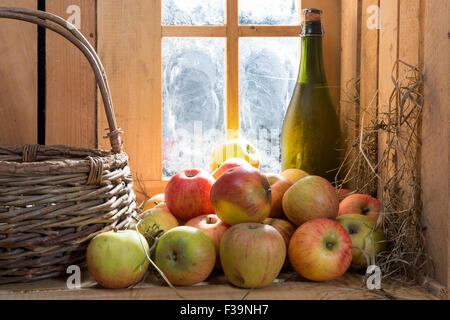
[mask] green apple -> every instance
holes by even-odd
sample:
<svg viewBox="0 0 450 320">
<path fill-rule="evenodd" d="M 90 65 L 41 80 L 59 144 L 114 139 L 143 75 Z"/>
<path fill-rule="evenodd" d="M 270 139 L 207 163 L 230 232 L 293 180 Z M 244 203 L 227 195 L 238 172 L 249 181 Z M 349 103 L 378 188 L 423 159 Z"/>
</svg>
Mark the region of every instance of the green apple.
<svg viewBox="0 0 450 320">
<path fill-rule="evenodd" d="M 197 228 L 188 226 L 180 226 L 171 229 L 162 235 L 155 249 L 155 263 L 161 270 L 172 284 L 178 286 L 187 286 L 196 284 L 205 280 L 210 274 L 215 267 L 216 253 L 214 243 L 203 231 Z"/>
<path fill-rule="evenodd" d="M 216 262 L 215 269 L 221 269 L 220 257 L 219 253 L 220 247 L 220 243 L 223 235 L 230 226 L 226 224 L 217 217 L 217 215 L 211 214 L 209 215 L 205 215 L 194 218 L 185 223 L 185 226 L 189 226 L 197 228 L 203 231 L 207 235 L 211 238 L 215 246 L 216 254 Z"/>
<path fill-rule="evenodd" d="M 109 288 L 126 288 L 140 281 L 148 269 L 149 263 L 146 257 L 146 253 L 149 249 L 148 243 L 144 237 L 135 230 L 123 230 L 119 231 L 115 230 L 99 234 L 92 239 L 88 246 L 86 255 L 88 271 L 92 276 L 102 287 Z"/>
<path fill-rule="evenodd" d="M 359 214 L 345 214 L 337 218 L 337 220 L 347 231 L 351 237 L 353 249 L 352 267 L 357 268 L 362 268 L 367 267 L 367 260 L 365 254 L 360 250 L 363 250 L 371 260 L 372 254 L 377 254 L 385 250 L 387 245 L 385 236 L 381 228 L 376 228 L 376 224 L 370 217 Z M 372 240 L 372 231 L 373 233 L 373 243 Z"/>
</svg>

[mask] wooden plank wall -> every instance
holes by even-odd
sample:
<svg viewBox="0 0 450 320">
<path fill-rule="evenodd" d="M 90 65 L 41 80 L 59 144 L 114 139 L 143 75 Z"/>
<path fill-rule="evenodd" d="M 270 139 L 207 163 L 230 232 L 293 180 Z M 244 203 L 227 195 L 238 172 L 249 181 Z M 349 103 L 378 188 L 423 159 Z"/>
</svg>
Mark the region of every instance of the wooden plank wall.
<svg viewBox="0 0 450 320">
<path fill-rule="evenodd" d="M 450 61 L 449 57 L 450 49 L 449 33 L 450 29 L 450 2 L 446 0 L 425 0 L 424 55 L 425 85 L 424 91 L 425 100 L 422 129 L 422 159 L 421 163 L 422 175 L 422 196 L 425 224 L 427 230 L 427 249 L 434 259 L 434 278 L 450 290 L 450 205 L 449 201 L 450 195 L 450 174 L 449 170 L 450 154 L 450 108 L 449 104 L 450 98 Z"/>
<path fill-rule="evenodd" d="M 94 73 L 83 54 L 67 40 L 54 32 L 48 31 L 46 42 L 46 78 L 47 82 L 46 91 L 46 145 L 65 145 L 90 148 L 97 146 L 96 99 L 96 86 Z M 96 0 L 46 0 L 46 11 L 53 13 L 79 25 L 80 30 L 95 48 L 96 42 Z"/>
<path fill-rule="evenodd" d="M 130 156 L 130 164 L 134 177 L 143 183 L 148 194 L 163 192 L 165 183 L 162 179 L 162 151 L 161 76 L 161 7 L 159 1 L 135 1 L 132 6 L 128 0 L 98 1 L 98 31 L 99 35 L 98 50 L 108 76 L 118 124 L 124 131 L 123 139 L 125 152 Z M 99 137 L 99 147 L 104 148 L 109 148 L 107 141 L 103 139 L 107 125 L 103 110 L 103 105 L 99 103 L 98 133 Z"/>
<path fill-rule="evenodd" d="M 346 17 L 341 22 L 341 65 L 340 94 L 340 119 L 342 132 L 344 141 L 349 142 L 353 140 L 356 136 L 359 123 L 357 120 L 359 112 L 359 91 L 356 86 L 360 75 L 360 70 L 361 66 L 360 61 L 361 47 L 360 49 L 361 25 L 361 17 L 360 13 L 361 7 L 361 0 L 343 0 L 341 6 L 341 17 Z"/>
<path fill-rule="evenodd" d="M 355 137 L 355 130 L 361 123 L 363 113 L 367 116 L 389 112 L 389 100 L 394 87 L 390 75 L 404 75 L 403 65 L 393 70 L 395 62 L 400 59 L 412 65 L 422 67 L 425 73 L 425 104 L 423 112 L 421 159 L 421 169 L 423 213 L 427 249 L 433 260 L 433 266 L 429 271 L 430 276 L 448 289 L 450 282 L 450 219 L 449 188 L 450 182 L 449 165 L 450 123 L 448 103 L 449 98 L 449 45 L 448 36 L 450 16 L 449 2 L 445 0 L 343 0 L 342 5 L 342 22 L 341 45 L 341 118 L 344 134 L 349 140 Z M 353 78 L 360 78 L 359 104 L 349 100 L 348 89 L 344 85 Z M 379 6 L 381 29 L 368 29 L 368 21 L 373 15 L 373 11 L 368 10 L 369 6 Z M 380 158 L 386 149 L 387 134 L 383 132 L 378 135 L 378 153 Z M 387 167 L 381 168 L 379 173 L 388 176 L 396 164 L 392 160 Z M 353 117 L 357 126 L 347 121 Z"/>
<path fill-rule="evenodd" d="M 35 25 L 20 21 L 5 19 L 0 19 L 0 144 L 33 144 L 37 143 L 37 33 L 37 28 Z M 0 0 L 0 6 L 15 7 L 23 7 L 33 9 L 37 9 L 37 4 L 35 0 Z"/>
<path fill-rule="evenodd" d="M 59 35 L 50 31 L 46 31 L 46 67 L 45 74 L 46 78 L 45 95 L 45 141 L 47 145 L 58 144 L 85 147 L 97 147 L 96 98 L 96 87 L 93 73 L 84 56 L 70 43 Z M 1 37 L 0 48 L 1 60 L 9 63 L 1 63 L 0 91 L 0 143 L 11 144 L 32 144 L 37 143 L 38 131 L 38 114 L 37 69 L 38 64 L 37 43 L 37 26 L 25 22 L 3 19 L 0 23 L 0 33 Z M 96 46 L 96 0 L 49 0 L 45 2 L 47 11 L 68 19 L 75 14 L 79 20 L 82 33 L 89 39 L 92 45 Z M 0 0 L 0 5 L 37 9 L 37 0 Z"/>
</svg>

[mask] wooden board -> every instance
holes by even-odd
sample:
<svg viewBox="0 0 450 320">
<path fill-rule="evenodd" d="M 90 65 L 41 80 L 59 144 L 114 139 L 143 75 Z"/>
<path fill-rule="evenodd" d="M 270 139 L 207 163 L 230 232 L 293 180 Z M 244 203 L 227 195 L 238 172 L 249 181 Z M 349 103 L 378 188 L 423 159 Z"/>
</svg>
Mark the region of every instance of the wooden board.
<svg viewBox="0 0 450 320">
<path fill-rule="evenodd" d="M 447 34 L 450 29 L 450 2 L 445 0 L 426 0 L 425 5 L 425 43 L 424 54 L 425 86 L 424 90 L 425 102 L 423 113 L 422 136 L 422 161 L 421 165 L 422 177 L 422 195 L 424 224 L 427 229 L 426 234 L 427 251 L 433 257 L 433 267 L 430 273 L 438 282 L 449 288 L 450 282 L 450 208 L 449 200 L 450 192 L 450 174 L 449 170 L 450 154 L 449 150 L 450 142 L 450 114 L 449 110 L 450 92 L 449 76 L 450 72 L 450 41 Z"/>
<path fill-rule="evenodd" d="M 239 129 L 240 125 L 239 114 L 239 59 L 238 16 L 238 0 L 227 0 L 227 13 L 226 17 L 227 21 L 226 57 L 226 117 L 227 139 L 239 138 Z"/>
<path fill-rule="evenodd" d="M 130 165 L 134 178 L 140 180 L 144 183 L 162 180 L 162 156 L 161 59 L 161 1 L 138 1 L 112 0 L 98 2 L 98 50 L 108 77 L 118 125 L 123 131 L 124 150 L 130 157 Z M 103 108 L 103 104 L 99 98 L 98 130 L 99 146 L 104 149 L 110 149 L 109 141 L 102 138 L 106 133 L 107 123 Z"/>
<path fill-rule="evenodd" d="M 398 58 L 401 62 L 398 67 L 398 78 L 402 83 L 406 83 L 407 78 L 411 78 L 412 74 L 410 69 L 404 63 L 417 67 L 422 67 L 421 52 L 423 48 L 421 28 L 423 23 L 423 15 L 421 11 L 420 0 L 399 0 L 398 36 Z M 408 123 L 404 123 L 399 129 L 398 138 L 402 145 L 407 146 L 413 130 L 409 127 Z M 410 183 L 409 179 L 403 179 L 400 183 L 400 187 L 404 190 L 410 190 Z M 401 154 L 397 159 L 396 169 L 401 168 L 401 164 L 408 160 Z M 419 155 L 419 144 L 414 141 L 411 145 L 411 150 L 415 150 L 415 155 Z M 411 201 L 411 195 L 405 192 L 402 196 L 402 200 L 405 204 Z M 420 128 L 420 119 L 416 127 Z M 420 129 L 416 132 L 420 135 Z M 406 114 L 410 110 L 403 112 Z"/>
<path fill-rule="evenodd" d="M 46 145 L 60 144 L 71 146 L 95 148 L 97 144 L 96 107 L 96 86 L 94 74 L 88 62 L 80 51 L 64 38 L 53 32 L 47 30 L 46 51 L 46 77 L 47 81 L 46 94 Z M 75 15 L 75 20 L 69 19 L 72 23 L 77 22 L 79 17 L 81 30 L 83 34 L 95 48 L 96 42 L 96 0 L 46 0 L 46 10 L 67 19 Z"/>
<path fill-rule="evenodd" d="M 380 6 L 379 0 L 362 0 L 361 23 L 361 55 L 360 59 L 361 63 L 360 70 L 360 101 L 359 124 L 358 128 L 363 125 L 367 126 L 368 125 L 374 123 L 377 115 L 378 101 L 378 73 L 379 65 L 378 61 L 379 45 L 379 30 L 377 26 L 377 17 L 378 15 L 374 8 L 376 8 Z"/>
<path fill-rule="evenodd" d="M 355 151 L 350 149 L 353 145 L 354 139 L 358 136 L 359 118 L 359 99 L 360 93 L 359 86 L 361 46 L 361 17 L 360 13 L 361 7 L 361 0 L 344 0 L 341 4 L 341 17 L 343 17 L 341 21 L 341 56 L 340 103 L 338 107 L 342 134 L 343 144 L 342 156 L 347 164 L 341 176 L 346 182 L 348 179 L 348 172 L 356 155 Z M 345 187 L 354 190 L 356 187 L 351 179 Z"/>
<path fill-rule="evenodd" d="M 386 283 L 382 283 L 382 290 L 369 291 L 361 285 L 362 275 L 348 273 L 336 280 L 323 283 L 317 283 L 304 280 L 294 272 L 282 273 L 269 287 L 253 290 L 241 289 L 230 285 L 223 274 L 217 272 L 209 277 L 206 281 L 191 287 L 177 287 L 178 292 L 184 297 L 191 300 L 324 300 L 391 300 L 395 299 L 404 300 L 433 300 L 437 299 L 424 288 L 418 286 L 406 287 Z M 89 300 L 113 300 L 117 299 L 124 300 L 175 300 L 180 299 L 173 290 L 163 283 L 161 279 L 153 274 L 149 275 L 145 280 L 131 289 L 110 290 L 100 288 L 92 278 L 85 273 L 82 278 L 81 288 L 76 290 L 69 290 L 66 286 L 66 279 L 59 279 L 43 280 L 35 283 L 8 285 L 0 286 L 0 299 L 4 300 L 11 299 L 72 300 L 76 299 Z"/>
<path fill-rule="evenodd" d="M 33 24 L 21 21 L 1 18 L 0 21 L 0 63 L 0 144 L 33 144 L 37 143 L 37 125 L 38 123 L 37 114 L 37 27 Z M 32 9 L 37 9 L 37 4 L 36 0 L 0 0 L 0 6 L 15 7 L 22 7 Z"/>
<path fill-rule="evenodd" d="M 398 14 L 399 4 L 398 0 L 380 0 L 380 8 L 381 26 L 379 38 L 379 51 L 378 94 L 378 113 L 380 118 L 383 119 L 383 115 L 389 113 L 390 109 L 389 105 L 390 101 L 390 97 L 394 88 L 391 76 L 397 77 L 399 70 L 393 70 L 395 64 L 398 59 Z M 384 181 L 388 180 L 394 170 L 394 163 L 390 157 L 379 170 L 378 174 L 382 177 Z M 381 159 L 386 149 L 389 138 L 387 131 L 380 131 L 378 138 L 378 158 Z M 378 192 L 378 196 L 383 202 L 383 191 L 380 183 Z"/>
</svg>

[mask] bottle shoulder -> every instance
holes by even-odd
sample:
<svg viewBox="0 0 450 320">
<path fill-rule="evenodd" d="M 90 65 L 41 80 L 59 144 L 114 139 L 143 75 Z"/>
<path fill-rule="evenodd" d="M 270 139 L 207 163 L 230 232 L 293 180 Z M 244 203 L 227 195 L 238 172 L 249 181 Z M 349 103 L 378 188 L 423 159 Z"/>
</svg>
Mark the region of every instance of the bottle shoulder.
<svg viewBox="0 0 450 320">
<path fill-rule="evenodd" d="M 317 108 L 329 108 L 335 111 L 335 107 L 331 97 L 329 86 L 325 83 L 304 83 L 298 82 L 296 85 L 289 104 L 288 108 L 304 107 L 308 108 L 313 106 Z"/>
</svg>

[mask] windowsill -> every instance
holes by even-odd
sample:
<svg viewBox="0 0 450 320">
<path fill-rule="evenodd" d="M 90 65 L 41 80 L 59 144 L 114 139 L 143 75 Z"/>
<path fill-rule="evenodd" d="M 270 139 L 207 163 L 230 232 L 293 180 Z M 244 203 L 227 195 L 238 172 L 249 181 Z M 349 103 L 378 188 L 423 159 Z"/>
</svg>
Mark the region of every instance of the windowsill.
<svg viewBox="0 0 450 320">
<path fill-rule="evenodd" d="M 184 297 L 188 299 L 208 300 L 212 299 L 223 300 L 241 300 L 245 296 L 245 300 L 321 300 L 325 299 L 334 300 L 365 300 L 369 299 L 386 300 L 392 299 L 421 300 L 438 300 L 423 287 L 409 287 L 386 283 L 382 282 L 383 290 L 370 291 L 361 287 L 362 275 L 349 272 L 337 280 L 323 283 L 311 282 L 303 279 L 293 271 L 283 272 L 270 286 L 260 289 L 248 290 L 235 287 L 227 282 L 222 272 L 216 271 L 208 278 L 208 281 L 189 287 L 177 287 L 177 291 Z M 76 299 L 91 300 L 114 299 L 175 300 L 179 299 L 175 292 L 170 288 L 157 276 L 153 273 L 149 273 L 146 278 L 132 289 L 120 290 L 103 289 L 84 271 L 82 277 L 81 289 L 69 290 L 66 286 L 66 278 L 47 279 L 30 283 L 0 285 L 0 299 L 24 299 L 63 300 Z"/>
</svg>

